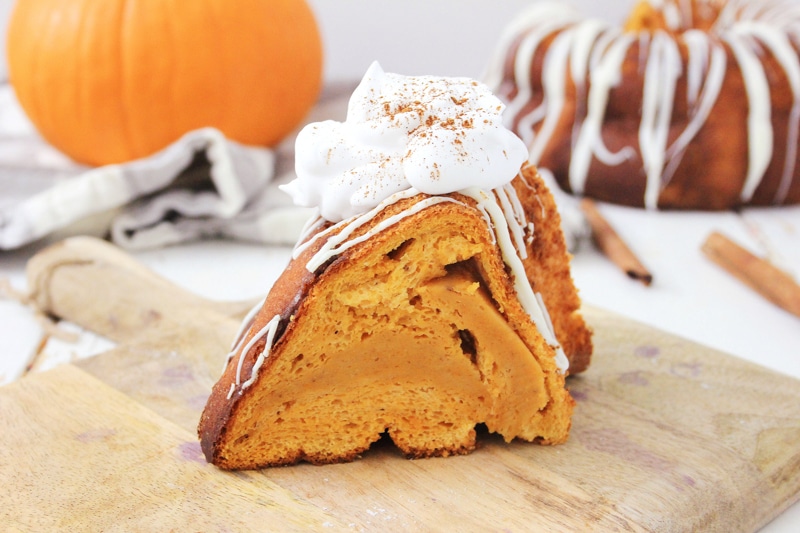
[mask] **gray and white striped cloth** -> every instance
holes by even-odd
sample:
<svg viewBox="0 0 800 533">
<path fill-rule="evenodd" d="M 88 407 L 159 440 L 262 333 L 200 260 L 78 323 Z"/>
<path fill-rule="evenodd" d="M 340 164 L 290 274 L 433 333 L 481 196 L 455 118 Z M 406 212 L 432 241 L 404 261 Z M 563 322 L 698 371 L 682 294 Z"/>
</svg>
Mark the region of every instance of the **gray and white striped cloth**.
<svg viewBox="0 0 800 533">
<path fill-rule="evenodd" d="M 49 235 L 89 234 L 108 237 L 117 244 L 128 249 L 152 248 L 207 237 L 223 237 L 273 244 L 294 244 L 311 210 L 294 206 L 289 196 L 278 189 L 278 185 L 294 178 L 294 133 L 274 150 L 242 145 L 225 138 L 218 130 L 207 128 L 190 132 L 163 150 L 149 157 L 123 164 L 91 168 L 74 163 L 45 142 L 36 132 L 19 106 L 9 85 L 0 87 L 0 249 L 14 249 Z M 308 120 L 343 119 L 351 85 L 326 90 Z"/>
</svg>

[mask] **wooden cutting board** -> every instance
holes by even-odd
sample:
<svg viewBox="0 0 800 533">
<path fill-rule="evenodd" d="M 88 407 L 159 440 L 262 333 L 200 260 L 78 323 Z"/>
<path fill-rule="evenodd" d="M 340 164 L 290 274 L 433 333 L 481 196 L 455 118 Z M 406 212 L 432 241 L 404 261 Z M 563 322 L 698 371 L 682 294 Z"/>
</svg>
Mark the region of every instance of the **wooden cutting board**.
<svg viewBox="0 0 800 533">
<path fill-rule="evenodd" d="M 584 310 L 595 331 L 596 350 L 591 369 L 567 380 L 577 404 L 569 443 L 551 448 L 523 442 L 506 443 L 490 434 L 479 436 L 480 448 L 468 456 L 407 461 L 389 442 L 380 441 L 354 463 L 324 466 L 303 465 L 239 473 L 223 472 L 203 461 L 194 429 L 211 386 L 218 376 L 245 305 L 213 303 L 174 287 L 111 246 L 96 240 L 80 238 L 66 241 L 37 255 L 29 264 L 30 282 L 40 306 L 120 343 L 110 352 L 23 379 L 0 390 L 0 502 L 0 523 L 14 531 L 163 531 L 346 530 L 573 531 L 755 531 L 800 497 L 800 381 L 598 309 Z"/>
</svg>

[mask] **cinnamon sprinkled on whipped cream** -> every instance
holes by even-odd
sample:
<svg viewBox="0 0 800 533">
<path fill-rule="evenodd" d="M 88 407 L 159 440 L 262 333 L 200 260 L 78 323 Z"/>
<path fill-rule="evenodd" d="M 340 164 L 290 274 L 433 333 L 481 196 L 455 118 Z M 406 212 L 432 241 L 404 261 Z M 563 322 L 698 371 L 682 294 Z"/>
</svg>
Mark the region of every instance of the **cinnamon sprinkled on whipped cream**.
<svg viewBox="0 0 800 533">
<path fill-rule="evenodd" d="M 384 72 L 376 61 L 370 67 L 351 97 L 345 122 L 327 121 L 309 124 L 299 134 L 296 141 L 296 179 L 281 188 L 291 196 L 298 206 L 319 207 L 322 218 L 335 222 L 369 211 L 394 193 L 409 189 L 432 195 L 442 195 L 470 188 L 493 189 L 510 182 L 528 157 L 528 151 L 523 142 L 503 125 L 502 116 L 504 105 L 486 86 L 472 79 L 425 76 L 409 77 Z"/>
</svg>

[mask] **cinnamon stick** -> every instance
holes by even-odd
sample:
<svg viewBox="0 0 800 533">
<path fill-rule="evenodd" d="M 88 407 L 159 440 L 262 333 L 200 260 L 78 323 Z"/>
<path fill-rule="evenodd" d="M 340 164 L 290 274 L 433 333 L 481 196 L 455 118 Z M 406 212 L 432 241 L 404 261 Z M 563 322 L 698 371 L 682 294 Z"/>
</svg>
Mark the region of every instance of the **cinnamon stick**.
<svg viewBox="0 0 800 533">
<path fill-rule="evenodd" d="M 715 231 L 708 236 L 701 249 L 708 258 L 745 284 L 776 305 L 793 314 L 800 317 L 800 286 L 790 275 L 776 267 L 768 261 L 754 255 L 720 233 Z"/>
<path fill-rule="evenodd" d="M 585 198 L 581 200 L 581 208 L 591 228 L 594 241 L 600 250 L 629 277 L 639 281 L 648 287 L 652 282 L 654 277 L 631 250 L 606 219 L 601 214 L 592 200 Z"/>
</svg>

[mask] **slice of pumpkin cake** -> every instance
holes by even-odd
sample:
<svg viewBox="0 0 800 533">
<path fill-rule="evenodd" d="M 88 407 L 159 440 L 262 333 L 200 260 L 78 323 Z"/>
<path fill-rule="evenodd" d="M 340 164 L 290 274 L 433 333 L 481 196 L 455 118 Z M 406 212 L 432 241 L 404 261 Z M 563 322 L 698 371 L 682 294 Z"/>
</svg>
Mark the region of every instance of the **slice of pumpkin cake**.
<svg viewBox="0 0 800 533">
<path fill-rule="evenodd" d="M 385 73 L 374 63 L 351 98 L 346 121 L 310 124 L 297 136 L 297 179 L 285 188 L 299 205 L 319 207 L 319 217 L 311 221 L 288 266 L 263 302 L 247 317 L 233 345 L 226 368 L 213 389 L 198 428 L 206 459 L 224 469 L 255 468 L 299 462 L 328 463 L 353 460 L 385 432 L 408 457 L 466 454 L 475 448 L 477 423 L 505 437 L 556 445 L 567 440 L 574 403 L 565 386 L 566 374 L 586 369 L 591 353 L 591 335 L 579 312 L 580 302 L 570 276 L 569 261 L 554 201 L 533 167 L 528 165 L 524 144 L 501 125 L 502 104 L 483 85 L 465 78 L 407 77 Z"/>
</svg>

